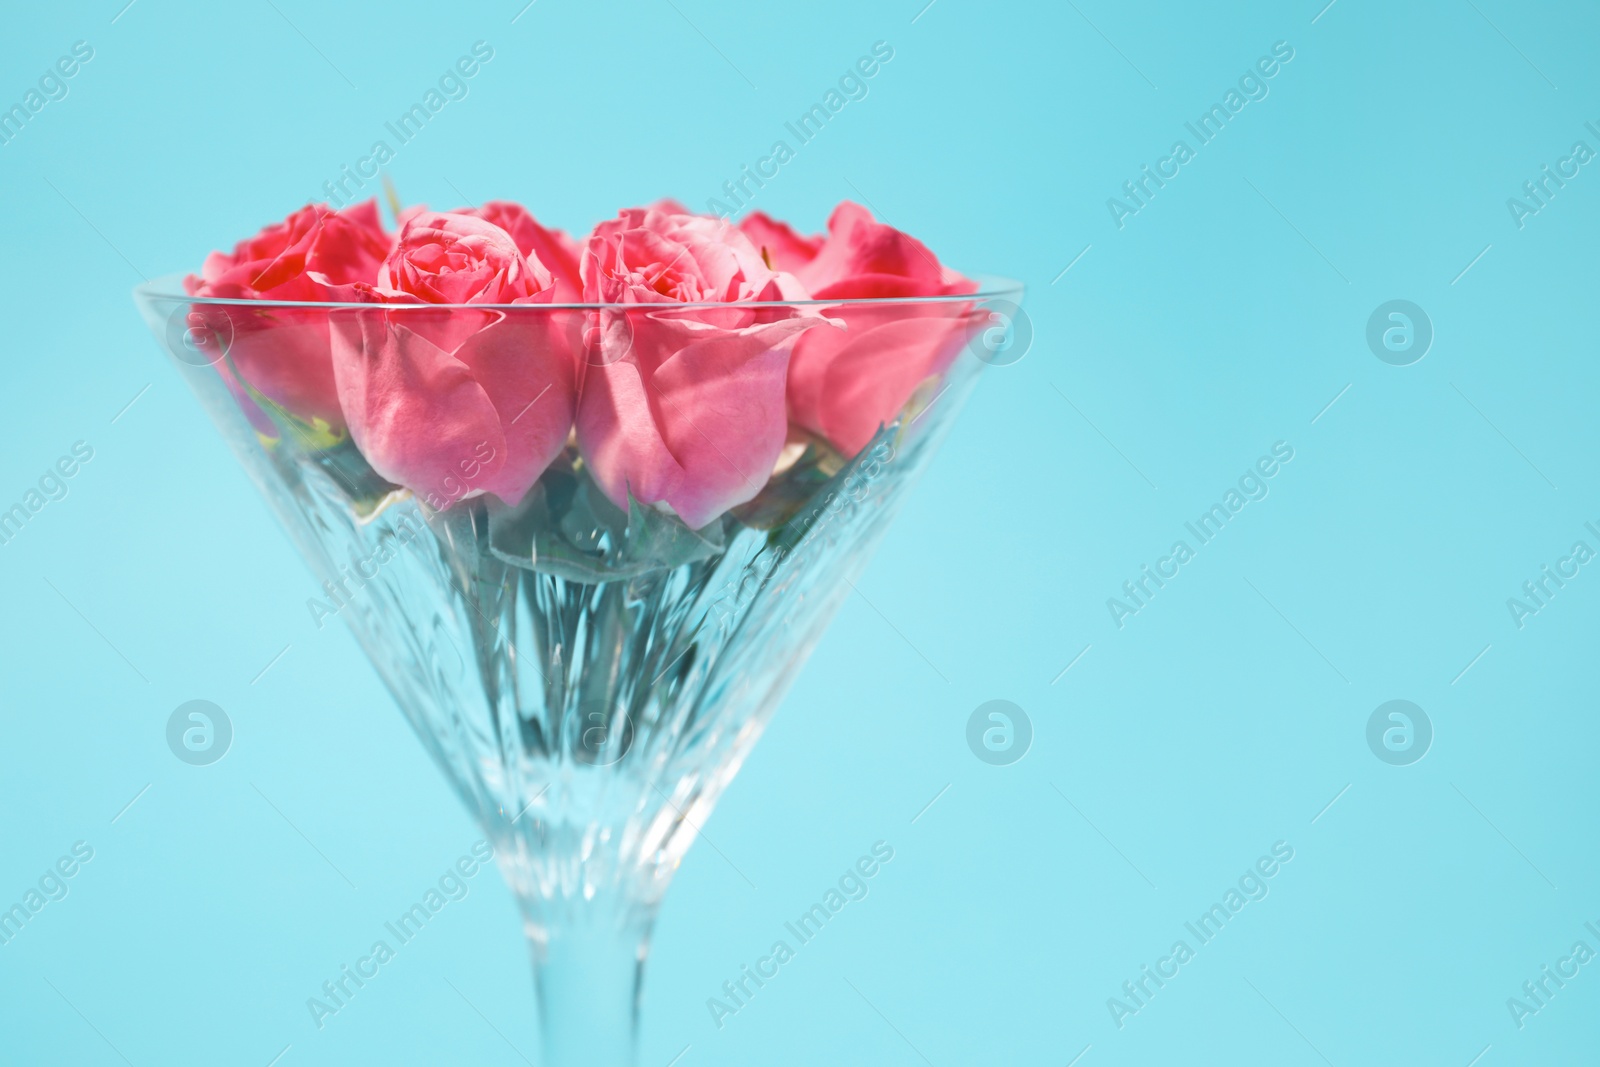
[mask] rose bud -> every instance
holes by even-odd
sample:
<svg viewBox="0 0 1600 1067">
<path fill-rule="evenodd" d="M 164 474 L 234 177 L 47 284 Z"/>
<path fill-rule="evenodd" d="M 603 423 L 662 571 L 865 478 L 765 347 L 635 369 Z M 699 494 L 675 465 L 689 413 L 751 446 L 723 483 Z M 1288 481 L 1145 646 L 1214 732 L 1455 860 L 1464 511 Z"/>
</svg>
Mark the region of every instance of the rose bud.
<svg viewBox="0 0 1600 1067">
<path fill-rule="evenodd" d="M 411 218 L 379 272 L 376 286 L 357 286 L 357 298 L 377 307 L 334 311 L 333 360 L 339 395 L 356 445 L 379 475 L 411 489 L 435 509 L 487 491 L 510 505 L 519 501 L 564 446 L 571 425 L 575 395 L 575 355 L 555 317 L 566 313 L 541 310 L 536 305 L 551 303 L 557 285 L 541 260 L 524 256 L 506 230 L 475 216 L 428 212 Z M 472 305 L 529 305 L 528 310 L 418 307 L 429 304 Z"/>
<path fill-rule="evenodd" d="M 477 208 L 459 208 L 457 214 L 473 215 L 497 226 L 509 234 L 525 258 L 542 263 L 554 277 L 556 285 L 555 302 L 578 302 L 581 297 L 581 282 L 579 278 L 580 246 L 561 230 L 548 229 L 539 224 L 527 210 L 518 203 L 507 201 L 490 201 Z"/>
<path fill-rule="evenodd" d="M 921 242 L 891 227 L 874 221 L 867 209 L 846 200 L 833 211 L 826 239 L 800 237 L 783 224 L 752 215 L 743 225 L 781 269 L 791 270 L 815 300 L 840 301 L 828 314 L 844 321 L 845 330 L 813 331 L 798 340 L 790 365 L 787 390 L 790 412 L 796 423 L 826 438 L 847 455 L 854 455 L 900 412 L 920 384 L 950 367 L 971 331 L 972 306 L 966 302 L 851 303 L 884 298 L 940 297 L 975 292 L 976 284 L 943 266 Z"/>
<path fill-rule="evenodd" d="M 320 302 L 338 300 L 350 284 L 374 282 L 390 241 L 379 220 L 375 199 L 335 213 L 325 205 L 308 205 L 236 246 L 231 254 L 216 252 L 207 257 L 199 276 L 189 275 L 184 284 L 190 295 L 202 297 Z M 191 310 L 207 322 L 214 337 L 232 337 L 226 348 L 227 362 L 218 364 L 237 395 L 241 390 L 232 379 L 234 370 L 252 390 L 308 424 L 320 420 L 336 431 L 343 426 L 332 369 L 328 319 L 320 309 L 284 308 L 245 309 L 234 306 L 196 304 Z"/>
<path fill-rule="evenodd" d="M 765 484 L 787 439 L 784 380 L 794 338 L 827 321 L 797 308 L 682 307 L 687 304 L 793 300 L 804 296 L 792 277 L 770 270 L 749 238 L 721 219 L 648 209 L 629 209 L 598 226 L 585 245 L 581 265 L 584 301 L 637 306 L 600 312 L 590 333 L 576 427 L 579 447 L 599 487 L 616 503 L 666 504 L 691 528 L 700 529 L 729 508 L 753 498 Z"/>
</svg>

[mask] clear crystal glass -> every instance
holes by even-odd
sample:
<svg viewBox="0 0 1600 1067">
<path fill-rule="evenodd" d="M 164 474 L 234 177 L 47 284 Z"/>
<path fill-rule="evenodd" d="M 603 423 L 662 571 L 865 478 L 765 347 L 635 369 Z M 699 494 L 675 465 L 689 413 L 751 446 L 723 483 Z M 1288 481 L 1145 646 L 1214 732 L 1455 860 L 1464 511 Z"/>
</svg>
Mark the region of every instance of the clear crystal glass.
<svg viewBox="0 0 1600 1067">
<path fill-rule="evenodd" d="M 662 312 L 654 305 L 385 306 L 202 300 L 187 296 L 175 278 L 135 290 L 142 314 L 323 583 L 319 622 L 346 621 L 412 726 L 487 835 L 520 907 L 535 969 L 545 1064 L 633 1065 L 642 974 L 654 917 L 674 872 L 959 410 L 1022 293 L 1013 283 L 989 282 L 962 297 L 743 306 L 751 315 L 824 314 L 871 345 L 872 330 L 945 322 L 939 366 L 862 449 L 845 456 L 818 436 L 796 432 L 760 494 L 696 531 L 660 508 L 607 500 L 572 441 L 522 500 L 512 505 L 461 484 L 422 494 L 385 482 L 350 439 L 280 379 L 296 360 L 317 360 L 330 332 L 363 316 L 382 331 L 423 317 L 503 315 L 529 348 L 571 341 L 591 368 L 623 360 L 638 317 Z M 704 311 L 708 322 L 729 312 L 724 304 Z"/>
</svg>

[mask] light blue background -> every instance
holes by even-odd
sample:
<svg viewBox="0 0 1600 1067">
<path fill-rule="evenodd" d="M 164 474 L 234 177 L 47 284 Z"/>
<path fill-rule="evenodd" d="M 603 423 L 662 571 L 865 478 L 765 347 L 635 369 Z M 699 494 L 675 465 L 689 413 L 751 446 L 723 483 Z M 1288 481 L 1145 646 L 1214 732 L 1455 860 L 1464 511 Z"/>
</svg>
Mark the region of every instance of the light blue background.
<svg viewBox="0 0 1600 1067">
<path fill-rule="evenodd" d="M 96 55 L 0 155 L 6 313 L 0 502 L 9 505 L 80 438 L 95 457 L 1 554 L 0 902 L 9 904 L 80 838 L 96 855 L 0 955 L 0 1063 L 517 1064 L 538 1058 L 531 981 L 509 893 L 488 873 L 319 1032 L 304 1003 L 478 836 L 343 628 L 313 629 L 310 576 L 138 319 L 127 293 L 140 278 L 179 271 L 311 198 L 480 38 L 496 55 L 388 168 L 408 202 L 516 197 L 570 230 L 665 193 L 700 207 L 880 39 L 896 56 L 756 201 L 815 230 L 838 198 L 862 197 L 960 268 L 1024 278 L 1035 341 L 1025 360 L 988 373 L 940 458 L 712 820 L 667 897 L 646 981 L 643 1064 L 1068 1064 L 1190 1063 L 1536 1065 L 1600 1060 L 1600 963 L 1590 964 L 1519 1031 L 1505 1002 L 1600 921 L 1595 661 L 1600 574 L 1592 563 L 1520 631 L 1505 602 L 1600 520 L 1595 329 L 1600 171 L 1591 164 L 1520 230 L 1505 202 L 1600 120 L 1592 5 L 1483 0 L 1111 4 L 638 2 L 497 2 L 357 5 L 103 0 L 10 8 L 0 40 L 0 102 L 9 105 L 80 38 Z M 704 1004 L 878 839 L 897 851 L 870 887 L 719 1032 Z M 1280 439 L 1295 458 L 1139 615 L 1118 630 L 1104 603 Z M 1279 839 L 1295 859 L 1123 1029 L 1105 1004 Z M 1105 204 L 1280 40 L 1295 59 L 1120 231 Z M 198 770 L 171 757 L 162 730 L 174 706 L 197 697 L 226 707 L 238 733 L 224 761 Z M 963 738 L 970 711 L 997 697 L 1022 705 L 1036 732 L 1026 759 L 999 769 L 975 760 Z M 1437 336 L 1421 363 L 1393 368 L 1366 348 L 1367 315 L 1393 297 L 1425 307 Z M 1421 763 L 1389 767 L 1366 748 L 1367 716 L 1395 697 L 1421 704 L 1437 734 Z"/>
</svg>

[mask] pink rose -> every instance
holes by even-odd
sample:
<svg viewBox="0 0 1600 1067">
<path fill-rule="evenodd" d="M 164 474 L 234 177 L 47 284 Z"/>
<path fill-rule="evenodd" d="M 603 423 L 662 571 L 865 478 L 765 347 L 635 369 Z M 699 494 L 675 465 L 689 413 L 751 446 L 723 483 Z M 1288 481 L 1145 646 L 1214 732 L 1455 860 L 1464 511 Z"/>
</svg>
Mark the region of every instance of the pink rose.
<svg viewBox="0 0 1600 1067">
<path fill-rule="evenodd" d="M 488 201 L 478 208 L 460 208 L 457 213 L 475 216 L 496 225 L 512 237 L 518 249 L 530 262 L 538 261 L 554 275 L 556 286 L 555 301 L 564 303 L 580 301 L 582 288 L 579 272 L 580 247 L 563 231 L 544 228 L 522 205 L 509 201 Z"/>
<path fill-rule="evenodd" d="M 787 437 L 784 382 L 794 338 L 827 320 L 789 308 L 682 308 L 683 304 L 789 300 L 804 296 L 792 277 L 770 270 L 748 238 L 721 219 L 648 209 L 630 209 L 596 227 L 584 250 L 581 265 L 584 301 L 638 305 L 638 310 L 600 312 L 588 344 L 586 374 L 577 414 L 578 444 L 598 484 L 611 500 L 627 508 L 629 496 L 643 504 L 666 503 L 691 528 L 701 528 L 729 508 L 754 497 L 767 481 Z"/>
<path fill-rule="evenodd" d="M 429 212 L 410 219 L 378 274 L 378 286 L 356 286 L 356 297 L 377 307 L 333 312 L 333 362 L 338 391 L 356 445 L 379 475 L 413 490 L 435 509 L 486 491 L 511 504 L 518 502 L 562 449 L 571 426 L 575 393 L 575 354 L 566 338 L 576 333 L 557 320 L 576 313 L 538 309 L 554 295 L 555 279 L 540 261 L 524 257 L 507 231 L 475 216 Z M 526 310 L 416 307 L 428 304 L 530 304 Z"/>
<path fill-rule="evenodd" d="M 377 276 L 377 289 L 413 295 L 423 302 L 444 304 L 511 303 L 551 288 L 553 277 L 541 262 L 524 258 L 510 234 L 498 226 L 472 215 L 425 212 L 412 217 L 403 228 L 396 245 L 383 262 Z"/>
<path fill-rule="evenodd" d="M 943 266 L 921 242 L 873 219 L 867 209 L 847 201 L 838 205 L 830 219 L 828 236 L 808 255 L 809 242 L 767 221 L 752 224 L 772 245 L 779 266 L 791 269 L 816 300 L 841 301 L 829 314 L 843 320 L 845 331 L 816 331 L 798 339 L 789 369 L 788 394 L 790 412 L 797 423 L 827 438 L 846 455 L 853 455 L 901 411 L 920 383 L 947 370 L 971 331 L 972 306 L 964 301 L 876 305 L 850 301 L 956 295 L 975 292 L 976 284 Z"/>
<path fill-rule="evenodd" d="M 390 243 L 380 224 L 375 200 L 336 212 L 323 205 L 308 205 L 236 246 L 232 254 L 214 252 L 206 259 L 200 276 L 189 275 L 184 284 L 191 296 L 294 301 L 334 301 L 351 283 L 373 283 Z M 291 308 L 246 309 L 200 304 L 191 309 L 208 322 L 214 337 L 232 337 L 226 349 L 232 366 L 250 387 L 306 422 L 321 420 L 336 429 L 343 426 L 333 374 L 327 316 L 319 310 Z M 219 364 L 231 387 L 240 392 L 226 364 Z"/>
</svg>

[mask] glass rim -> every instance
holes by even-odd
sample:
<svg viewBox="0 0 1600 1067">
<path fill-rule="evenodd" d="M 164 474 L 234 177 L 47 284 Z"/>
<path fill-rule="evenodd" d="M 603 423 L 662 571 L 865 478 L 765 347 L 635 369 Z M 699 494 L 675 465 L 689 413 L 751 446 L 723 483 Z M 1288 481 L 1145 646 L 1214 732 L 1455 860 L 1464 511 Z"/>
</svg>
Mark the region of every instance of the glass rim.
<svg viewBox="0 0 1600 1067">
<path fill-rule="evenodd" d="M 949 305 L 1000 299 L 1018 302 L 1024 289 L 1022 282 L 998 276 L 982 275 L 971 277 L 978 287 L 971 293 L 900 297 L 875 297 L 761 301 L 627 303 L 621 302 L 570 302 L 502 304 L 384 303 L 328 301 L 295 301 L 232 297 L 204 297 L 190 295 L 183 290 L 184 275 L 176 273 L 145 281 L 133 289 L 135 297 L 152 301 L 160 300 L 207 306 L 269 308 L 331 309 L 440 310 L 464 311 L 567 310 L 658 311 L 813 307 L 820 308 L 851 306 Z"/>
</svg>

